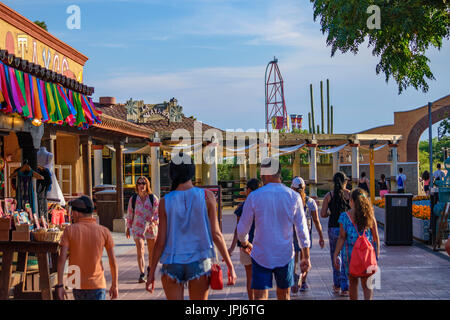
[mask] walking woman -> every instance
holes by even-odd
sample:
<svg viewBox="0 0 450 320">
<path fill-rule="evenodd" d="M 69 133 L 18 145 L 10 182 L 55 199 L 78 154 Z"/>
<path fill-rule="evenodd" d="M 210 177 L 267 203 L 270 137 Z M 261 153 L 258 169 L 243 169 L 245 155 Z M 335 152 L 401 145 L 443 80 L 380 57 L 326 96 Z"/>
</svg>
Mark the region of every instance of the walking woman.
<svg viewBox="0 0 450 320">
<path fill-rule="evenodd" d="M 217 216 L 216 201 L 213 193 L 193 186 L 192 179 L 195 175 L 195 165 L 184 163 L 177 164 L 172 161 L 170 165 L 170 177 L 172 181 L 171 192 L 162 199 L 159 208 L 160 229 L 155 246 L 150 273 L 147 283 L 147 290 L 152 293 L 154 288 L 155 272 L 159 260 L 163 264 L 161 268 L 163 289 L 168 300 L 184 300 L 184 284 L 188 284 L 190 300 L 208 300 L 212 260 L 215 256 L 214 242 L 228 267 L 229 275 L 228 280 L 230 284 L 234 285 L 236 280 L 236 274 L 220 229 Z M 184 158 L 182 153 L 179 158 Z"/>
<path fill-rule="evenodd" d="M 291 184 L 291 188 L 299 193 L 301 197 L 305 212 L 311 241 L 310 242 L 310 250 L 312 246 L 312 220 L 319 235 L 319 244 L 322 249 L 324 246 L 324 241 L 322 229 L 318 214 L 318 207 L 314 199 L 307 196 L 305 191 L 306 187 L 304 180 L 300 177 L 295 177 Z M 292 287 L 292 293 L 295 294 L 298 290 L 298 283 L 299 275 L 295 274 L 295 270 L 298 262 L 298 256 L 300 256 L 300 261 L 302 258 L 302 254 L 299 246 L 297 236 L 294 228 L 294 240 L 295 256 L 294 279 L 294 287 Z M 302 274 L 302 280 L 300 286 L 300 291 L 303 292 L 309 289 L 309 288 L 306 282 L 307 272 Z"/>
<path fill-rule="evenodd" d="M 251 290 L 252 268 L 252 261 L 247 249 L 242 248 L 242 244 L 238 241 L 237 236 L 237 225 L 243 212 L 243 209 L 245 202 L 241 203 L 234 213 L 237 219 L 236 227 L 233 238 L 232 243 L 228 251 L 231 256 L 237 244 L 240 249 L 240 260 L 241 264 L 245 267 L 246 277 L 247 291 L 249 300 L 254 300 L 254 293 L 252 288 Z M 252 192 L 256 190 L 261 186 L 261 182 L 257 179 L 254 178 L 247 181 L 246 188 L 246 197 Z M 254 221 L 249 232 L 249 237 L 248 241 L 251 243 L 253 242 L 255 227 Z"/>
<path fill-rule="evenodd" d="M 321 217 L 325 218 L 329 217 L 328 226 L 328 231 L 330 251 L 330 255 L 333 271 L 333 292 L 342 296 L 349 296 L 348 287 L 348 279 L 341 264 L 341 268 L 335 268 L 334 259 L 334 255 L 340 232 L 339 224 L 338 221 L 341 213 L 346 211 L 350 208 L 349 205 L 350 191 L 346 189 L 348 178 L 343 172 L 338 172 L 333 176 L 334 190 L 327 193 L 323 201 L 321 212 Z"/>
<path fill-rule="evenodd" d="M 361 178 L 359 180 L 358 187 L 364 190 L 369 194 L 370 193 L 369 188 L 370 183 L 368 178 L 366 177 L 366 173 L 364 172 L 361 173 Z"/>
<path fill-rule="evenodd" d="M 354 277 L 349 274 L 349 266 L 353 248 L 358 236 L 365 232 L 368 239 L 372 244 L 375 250 L 378 261 L 380 245 L 376 221 L 374 215 L 373 208 L 367 193 L 363 190 L 359 188 L 352 191 L 350 199 L 350 204 L 351 210 L 342 213 L 339 219 L 340 229 L 340 233 L 334 256 L 334 261 L 336 269 L 341 263 L 344 267 L 345 272 L 349 279 L 350 300 L 358 300 L 358 283 L 360 278 L 365 300 L 372 300 L 374 291 L 367 286 L 367 281 L 369 276 L 362 277 Z M 344 259 L 341 262 L 338 257 L 342 250 Z"/>
<path fill-rule="evenodd" d="M 378 182 L 379 186 L 379 191 L 381 198 L 384 198 L 385 194 L 389 193 L 389 189 L 387 183 L 386 178 L 384 174 L 381 174 L 380 178 L 382 179 Z"/>
<path fill-rule="evenodd" d="M 430 194 L 430 181 L 431 181 L 430 177 L 430 173 L 428 171 L 424 171 L 421 177 L 421 179 L 423 183 L 424 187 L 424 191 L 428 197 Z"/>
<path fill-rule="evenodd" d="M 129 238 L 132 236 L 136 244 L 138 265 L 140 272 L 138 282 L 143 284 L 146 280 L 144 271 L 145 269 L 145 242 L 147 243 L 149 264 L 147 270 L 147 278 L 148 276 L 152 260 L 153 250 L 158 231 L 158 207 L 159 203 L 158 198 L 152 194 L 149 181 L 146 177 L 142 176 L 137 179 L 136 184 L 135 193 L 130 199 L 128 205 L 127 226 L 126 237 Z"/>
</svg>

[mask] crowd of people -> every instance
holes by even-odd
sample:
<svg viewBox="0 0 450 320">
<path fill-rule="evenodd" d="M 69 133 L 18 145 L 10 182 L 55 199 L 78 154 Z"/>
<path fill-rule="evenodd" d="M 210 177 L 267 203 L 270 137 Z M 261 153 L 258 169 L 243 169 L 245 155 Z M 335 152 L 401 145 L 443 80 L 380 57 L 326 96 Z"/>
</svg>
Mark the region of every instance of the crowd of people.
<svg viewBox="0 0 450 320">
<path fill-rule="evenodd" d="M 209 294 L 213 265 L 219 261 L 217 250 L 227 266 L 228 285 L 235 285 L 237 276 L 231 258 L 237 245 L 241 263 L 245 269 L 248 300 L 268 300 L 268 291 L 273 288 L 273 277 L 275 281 L 277 298 L 281 300 L 289 300 L 291 296 L 309 290 L 307 275 L 311 269 L 310 250 L 313 244 L 312 233 L 313 223 L 318 235 L 318 244 L 323 250 L 325 243 L 317 202 L 306 194 L 306 182 L 300 177 L 295 177 L 289 188 L 281 182 L 281 165 L 277 159 L 267 158 L 261 164 L 260 176 L 262 181 L 251 179 L 246 184 L 246 200 L 235 211 L 237 222 L 231 246 L 227 248 L 217 217 L 217 205 L 214 193 L 194 186 L 195 164 L 170 162 L 171 191 L 161 200 L 152 194 L 149 180 L 145 177 L 138 177 L 135 193 L 128 202 L 126 238 L 133 237 L 136 247 L 139 274 L 138 283 L 144 283 L 148 292 L 153 293 L 157 267 L 161 263 L 161 281 L 167 300 L 183 300 L 185 286 L 192 300 L 207 300 Z M 367 190 L 369 185 L 368 179 L 363 175 L 358 187 L 350 192 L 347 183 L 350 179 L 342 172 L 337 172 L 333 178 L 334 189 L 324 196 L 320 214 L 321 218 L 328 218 L 328 237 L 333 275 L 332 291 L 338 295 L 357 299 L 358 282 L 360 278 L 365 299 L 372 299 L 373 293 L 367 283 L 369 277 L 375 272 L 380 248 L 377 227 Z M 58 281 L 57 290 L 60 300 L 67 297 L 63 283 L 65 264 L 68 258 L 70 266 L 77 266 L 80 280 L 73 294 L 75 299 L 106 299 L 106 283 L 101 260 L 103 249 L 107 250 L 112 276 L 112 283 L 109 292 L 111 300 L 118 297 L 118 270 L 113 248 L 114 244 L 109 230 L 95 223 L 93 216 L 93 204 L 89 197 L 84 196 L 70 202 L 75 222 L 64 231 L 61 243 L 62 248 L 58 263 Z M 145 245 L 148 250 L 148 265 L 145 269 Z M 373 256 L 371 261 L 363 261 L 359 256 Z M 354 271 L 369 266 L 366 273 Z M 354 244 L 365 241 L 365 246 Z"/>
</svg>

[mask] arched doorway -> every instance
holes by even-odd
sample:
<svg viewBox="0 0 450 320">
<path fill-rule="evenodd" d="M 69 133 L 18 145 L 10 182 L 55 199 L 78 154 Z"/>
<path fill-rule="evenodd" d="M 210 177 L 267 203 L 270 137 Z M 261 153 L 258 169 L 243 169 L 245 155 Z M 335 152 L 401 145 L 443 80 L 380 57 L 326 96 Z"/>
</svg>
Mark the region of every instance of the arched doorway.
<svg viewBox="0 0 450 320">
<path fill-rule="evenodd" d="M 423 133 L 427 130 L 429 126 L 429 122 L 428 115 L 425 115 L 417 121 L 415 125 L 411 129 L 407 137 L 407 162 L 416 162 L 418 158 L 418 147 L 420 138 Z M 432 111 L 432 123 L 434 124 L 440 121 L 450 117 L 450 104 L 445 106 L 438 106 L 436 111 Z"/>
</svg>

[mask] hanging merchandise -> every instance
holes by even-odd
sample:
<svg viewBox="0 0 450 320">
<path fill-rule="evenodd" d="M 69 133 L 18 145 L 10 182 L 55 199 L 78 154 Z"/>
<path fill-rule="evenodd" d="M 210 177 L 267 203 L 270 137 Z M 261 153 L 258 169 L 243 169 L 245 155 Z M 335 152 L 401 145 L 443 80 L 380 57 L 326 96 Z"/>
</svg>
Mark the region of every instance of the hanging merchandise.
<svg viewBox="0 0 450 320">
<path fill-rule="evenodd" d="M 5 113 L 16 113 L 26 118 L 31 119 L 38 125 L 42 122 L 46 123 L 81 127 L 86 128 L 94 124 L 101 123 L 99 116 L 101 112 L 95 109 L 93 101 L 85 95 L 65 88 L 58 84 L 44 81 L 37 78 L 28 73 L 18 70 L 8 66 L 0 61 L 0 98 L 1 110 Z"/>
<path fill-rule="evenodd" d="M 25 161 L 23 166 L 17 169 L 13 173 L 10 178 L 15 179 L 15 183 L 12 184 L 15 185 L 16 191 L 17 210 L 25 210 L 26 203 L 30 204 L 32 212 L 35 213 L 37 212 L 37 203 L 35 203 L 35 193 L 36 191 L 33 186 L 32 179 L 34 178 L 38 180 L 44 179 L 44 177 L 38 173 L 32 170 L 27 161 Z"/>
<path fill-rule="evenodd" d="M 57 179 L 55 173 L 53 166 L 53 154 L 47 151 L 46 147 L 41 147 L 37 153 L 37 160 L 38 166 L 48 169 L 51 177 L 50 190 L 49 189 L 46 195 L 47 199 L 51 199 L 53 201 L 60 201 L 58 202 L 61 206 L 65 206 L 66 203 L 62 192 Z"/>
<path fill-rule="evenodd" d="M 38 216 L 40 217 L 44 216 L 48 220 L 47 214 L 48 210 L 47 197 L 48 192 L 51 190 L 52 182 L 50 170 L 42 166 L 38 166 L 36 171 L 45 178 L 42 180 L 38 180 L 36 184 L 36 189 L 38 205 Z"/>
</svg>

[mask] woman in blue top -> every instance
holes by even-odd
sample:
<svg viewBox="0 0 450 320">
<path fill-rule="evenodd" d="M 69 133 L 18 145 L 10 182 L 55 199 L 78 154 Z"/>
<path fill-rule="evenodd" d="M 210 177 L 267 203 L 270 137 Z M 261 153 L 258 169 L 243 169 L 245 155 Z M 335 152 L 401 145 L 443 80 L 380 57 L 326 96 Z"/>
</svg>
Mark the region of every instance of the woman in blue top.
<svg viewBox="0 0 450 320">
<path fill-rule="evenodd" d="M 209 291 L 209 277 L 211 270 L 212 260 L 215 256 L 214 243 L 228 266 L 229 276 L 229 284 L 235 285 L 236 274 L 220 229 L 217 217 L 216 201 L 213 193 L 193 186 L 192 179 L 195 175 L 195 164 L 185 162 L 186 155 L 180 154 L 181 163 L 177 164 L 172 161 L 170 165 L 170 177 L 172 181 L 172 190 L 160 201 L 159 210 L 159 231 L 155 246 L 149 275 L 146 287 L 148 291 L 153 292 L 155 271 L 159 260 L 163 265 L 161 270 L 162 276 L 162 285 L 168 300 L 184 300 L 184 284 L 188 283 L 190 300 L 207 300 Z"/>
<path fill-rule="evenodd" d="M 350 300 L 358 300 L 358 286 L 359 278 L 351 276 L 349 273 L 350 260 L 353 247 L 359 235 L 365 232 L 367 237 L 374 247 L 378 260 L 379 254 L 378 249 L 380 246 L 376 220 L 374 216 L 373 208 L 370 202 L 368 195 L 364 190 L 358 188 L 353 190 L 350 196 L 350 205 L 351 209 L 347 212 L 342 212 L 338 221 L 340 226 L 340 233 L 334 255 L 334 261 L 335 267 L 339 267 L 340 263 L 339 255 L 342 249 L 342 261 L 345 272 L 349 280 L 349 290 Z M 373 290 L 367 286 L 368 277 L 361 277 L 361 283 L 363 290 L 365 300 L 371 300 L 373 296 Z M 356 231 L 357 226 L 358 232 Z"/>
</svg>

